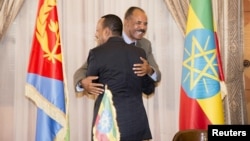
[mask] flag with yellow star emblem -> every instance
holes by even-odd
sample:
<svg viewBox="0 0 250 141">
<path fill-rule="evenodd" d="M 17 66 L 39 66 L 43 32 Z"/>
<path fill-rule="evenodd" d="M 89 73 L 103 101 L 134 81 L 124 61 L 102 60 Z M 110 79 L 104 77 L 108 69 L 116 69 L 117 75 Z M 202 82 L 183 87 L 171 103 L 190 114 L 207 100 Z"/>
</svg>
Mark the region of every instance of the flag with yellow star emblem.
<svg viewBox="0 0 250 141">
<path fill-rule="evenodd" d="M 93 137 L 94 141 L 119 141 L 120 139 L 120 134 L 118 125 L 116 117 L 116 110 L 113 104 L 112 95 L 111 91 L 107 88 L 107 84 L 105 87 L 105 91 L 98 111 L 97 117 L 96 117 L 93 129 Z"/>
<path fill-rule="evenodd" d="M 36 104 L 37 108 L 36 134 L 35 139 L 37 141 L 69 141 L 68 104 L 68 97 L 63 68 L 63 63 L 61 43 L 60 35 L 59 30 L 59 26 L 57 12 L 57 0 L 40 0 L 39 2 L 37 16 L 35 26 L 32 48 L 31 50 L 25 89 L 25 95 Z"/>
<path fill-rule="evenodd" d="M 224 124 L 224 118 L 220 84 L 219 73 L 216 51 L 216 44 L 214 34 L 212 4 L 211 0 L 191 0 L 189 7 L 187 23 L 185 39 L 182 69 L 182 76 L 180 98 L 179 130 L 192 129 L 207 129 L 209 124 Z"/>
</svg>

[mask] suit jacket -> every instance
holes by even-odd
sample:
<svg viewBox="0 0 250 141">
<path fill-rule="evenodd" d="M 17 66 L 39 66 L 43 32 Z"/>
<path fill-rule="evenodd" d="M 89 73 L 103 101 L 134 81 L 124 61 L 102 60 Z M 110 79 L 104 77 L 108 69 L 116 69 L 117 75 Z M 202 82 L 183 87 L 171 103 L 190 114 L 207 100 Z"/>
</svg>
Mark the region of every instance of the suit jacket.
<svg viewBox="0 0 250 141">
<path fill-rule="evenodd" d="M 153 68 L 157 75 L 157 81 L 155 82 L 159 82 L 161 79 L 161 73 L 157 64 L 152 53 L 152 51 L 151 42 L 145 38 L 140 39 L 142 40 L 138 40 L 136 46 L 143 49 L 145 51 L 147 60 L 149 64 Z M 84 78 L 86 77 L 87 63 L 86 61 L 74 74 L 74 78 L 73 76 L 74 82 L 73 81 L 74 85 L 74 88 L 77 88 L 76 87 L 79 82 L 80 81 Z M 75 90 L 75 92 L 77 93 L 79 92 L 76 89 Z M 78 93 L 80 93 L 81 95 L 81 92 Z"/>
<path fill-rule="evenodd" d="M 142 63 L 139 57 L 146 57 L 144 50 L 140 48 L 136 48 L 132 45 L 127 45 L 121 37 L 111 37 L 107 42 L 100 46 L 90 50 L 87 62 L 88 63 L 87 76 L 95 75 L 99 76 L 98 83 L 106 84 L 111 91 L 113 95 L 113 102 L 117 112 L 117 119 L 119 128 L 121 135 L 121 140 L 143 140 L 152 138 L 146 113 L 143 103 L 142 96 L 142 91 L 149 94 L 154 91 L 154 82 L 147 74 L 143 77 L 138 77 L 132 69 L 134 63 Z M 96 100 L 94 110 L 94 122 L 98 111 L 101 100 L 104 95 L 99 95 Z"/>
<path fill-rule="evenodd" d="M 146 38 L 142 38 L 142 39 L 137 41 L 136 44 L 136 46 L 143 49 L 146 53 L 146 57 L 150 66 L 153 68 L 157 75 L 156 82 L 159 82 L 161 79 L 161 73 L 159 69 L 159 67 L 156 62 L 152 52 L 151 42 L 147 39 Z"/>
</svg>

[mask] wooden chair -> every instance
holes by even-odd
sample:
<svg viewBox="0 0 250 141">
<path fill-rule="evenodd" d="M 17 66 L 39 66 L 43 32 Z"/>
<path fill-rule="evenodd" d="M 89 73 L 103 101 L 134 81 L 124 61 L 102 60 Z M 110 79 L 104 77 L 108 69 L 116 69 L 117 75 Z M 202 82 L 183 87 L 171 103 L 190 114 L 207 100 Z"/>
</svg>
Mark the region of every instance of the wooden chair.
<svg viewBox="0 0 250 141">
<path fill-rule="evenodd" d="M 174 136 L 172 141 L 207 141 L 207 130 L 195 129 L 191 129 L 187 130 L 182 130 L 177 132 Z"/>
</svg>

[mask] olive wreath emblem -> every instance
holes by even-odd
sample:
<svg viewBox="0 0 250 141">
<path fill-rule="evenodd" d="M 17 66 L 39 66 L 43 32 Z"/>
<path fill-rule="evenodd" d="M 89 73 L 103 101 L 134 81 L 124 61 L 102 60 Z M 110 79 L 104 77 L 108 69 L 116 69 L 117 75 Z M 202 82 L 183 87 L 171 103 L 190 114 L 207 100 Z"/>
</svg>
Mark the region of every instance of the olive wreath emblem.
<svg viewBox="0 0 250 141">
<path fill-rule="evenodd" d="M 48 16 L 50 11 L 54 8 L 56 7 L 56 0 L 45 0 L 43 4 L 40 9 L 36 23 L 36 37 L 41 46 L 41 47 L 44 52 L 44 58 L 46 58 L 53 63 L 57 62 L 55 61 L 57 60 L 61 62 L 62 60 L 61 51 L 60 53 L 56 53 L 57 50 L 61 44 L 60 43 L 60 39 L 59 26 L 58 21 L 54 21 L 50 19 L 50 21 L 47 21 Z M 48 29 L 55 34 L 55 43 L 52 48 L 52 50 L 50 50 L 48 42 L 48 34 L 46 30 L 46 28 L 48 25 Z"/>
</svg>

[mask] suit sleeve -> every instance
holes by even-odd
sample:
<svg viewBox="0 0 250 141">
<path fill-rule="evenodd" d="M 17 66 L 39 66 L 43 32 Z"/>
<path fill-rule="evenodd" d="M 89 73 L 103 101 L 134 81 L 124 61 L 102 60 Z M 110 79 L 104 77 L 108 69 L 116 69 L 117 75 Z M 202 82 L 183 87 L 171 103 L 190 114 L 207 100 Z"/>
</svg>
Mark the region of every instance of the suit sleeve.
<svg viewBox="0 0 250 141">
<path fill-rule="evenodd" d="M 142 42 L 142 46 L 146 48 L 144 48 L 145 50 L 147 59 L 149 64 L 153 69 L 155 72 L 157 76 L 156 78 L 156 82 L 159 82 L 161 79 L 161 72 L 160 72 L 158 64 L 156 62 L 152 52 L 151 42 L 145 39 L 147 41 Z"/>
<path fill-rule="evenodd" d="M 142 92 L 146 94 L 147 95 L 152 94 L 155 90 L 155 82 L 152 78 L 147 75 L 146 75 L 144 76 L 143 77 L 142 88 Z"/>
<path fill-rule="evenodd" d="M 73 76 L 73 83 L 76 94 L 79 93 L 81 93 L 81 91 L 77 91 L 78 84 L 82 79 L 86 78 L 86 73 L 88 65 L 86 60 L 84 64 L 83 63 L 81 67 L 77 69 Z"/>
<path fill-rule="evenodd" d="M 148 75 L 144 75 L 142 78 L 142 92 L 147 95 L 148 95 L 154 92 L 155 90 L 155 81 Z M 146 54 L 147 53 L 143 50 L 142 50 L 143 52 L 141 56 L 147 59 Z"/>
</svg>

